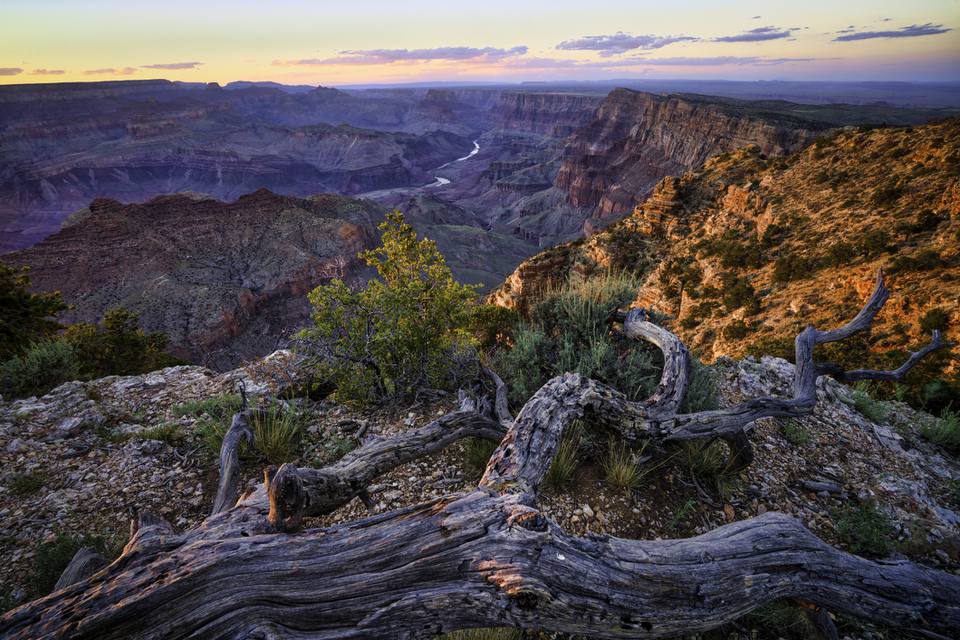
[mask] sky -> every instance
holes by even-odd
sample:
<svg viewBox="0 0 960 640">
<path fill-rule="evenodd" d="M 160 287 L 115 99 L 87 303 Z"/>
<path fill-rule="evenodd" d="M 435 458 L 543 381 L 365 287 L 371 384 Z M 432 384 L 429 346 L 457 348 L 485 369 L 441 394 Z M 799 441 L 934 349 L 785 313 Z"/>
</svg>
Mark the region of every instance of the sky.
<svg viewBox="0 0 960 640">
<path fill-rule="evenodd" d="M 197 82 L 248 80 L 335 86 L 355 84 L 422 82 L 499 82 L 641 78 L 682 78 L 746 80 L 871 80 L 960 81 L 960 0 L 793 0 L 785 2 L 634 0 L 476 0 L 377 0 L 258 0 L 0 0 L 0 84 L 159 78 Z"/>
</svg>

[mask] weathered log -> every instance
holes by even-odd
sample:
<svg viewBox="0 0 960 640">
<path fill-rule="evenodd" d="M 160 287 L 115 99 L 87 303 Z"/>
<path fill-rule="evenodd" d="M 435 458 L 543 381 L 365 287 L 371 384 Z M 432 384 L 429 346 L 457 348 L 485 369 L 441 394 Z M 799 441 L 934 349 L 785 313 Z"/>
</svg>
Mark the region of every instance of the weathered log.
<svg viewBox="0 0 960 640">
<path fill-rule="evenodd" d="M 171 551 L 116 564 L 88 579 L 3 616 L 0 633 L 7 638 L 367 638 L 418 638 L 466 627 L 507 626 L 585 634 L 599 638 L 655 638 L 708 630 L 775 599 L 799 598 L 844 614 L 883 621 L 892 627 L 948 636 L 960 626 L 960 578 L 907 562 L 872 562 L 838 551 L 816 538 L 793 518 L 771 513 L 685 540 L 633 541 L 604 536 L 583 539 L 569 535 L 512 496 L 479 490 L 453 500 L 438 501 L 328 529 L 265 536 L 266 521 L 236 524 L 213 540 L 191 542 L 189 535 Z"/>
<path fill-rule="evenodd" d="M 536 495 L 566 428 L 580 416 L 632 438 L 662 439 L 723 438 L 734 444 L 744 439 L 744 427 L 757 417 L 810 413 L 816 401 L 816 378 L 823 373 L 813 360 L 813 347 L 867 328 L 888 295 L 881 279 L 865 309 L 847 326 L 823 333 L 808 326 L 797 338 L 797 367 L 793 399 L 762 398 L 717 411 L 673 415 L 682 401 L 686 355 L 670 333 L 644 326 L 637 313 L 624 317 L 625 331 L 662 342 L 675 380 L 662 380 L 655 402 L 633 403 L 612 388 L 570 373 L 549 381 L 524 405 L 493 455 L 476 491 L 328 528 L 299 530 L 302 515 L 325 513 L 361 492 L 377 474 L 468 435 L 497 437 L 504 425 L 464 409 L 401 436 L 370 442 L 328 470 L 309 470 L 286 465 L 261 487 L 187 533 L 177 534 L 165 523 L 142 515 L 121 558 L 97 573 L 2 616 L 0 636 L 14 638 L 417 638 L 468 627 L 505 626 L 542 629 L 605 638 L 665 637 L 710 630 L 772 600 L 791 599 L 814 604 L 825 634 L 831 634 L 825 609 L 942 639 L 960 628 L 960 577 L 904 561 L 870 561 L 833 549 L 787 515 L 770 513 L 684 540 L 632 541 L 603 535 L 580 538 L 567 534 L 536 509 Z"/>
<path fill-rule="evenodd" d="M 249 423 L 249 414 L 245 390 L 241 387 L 242 406 L 240 411 L 233 416 L 231 425 L 224 436 L 221 446 L 219 466 L 220 476 L 217 494 L 215 498 L 212 513 L 216 514 L 228 509 L 236 504 L 240 471 L 239 452 L 241 444 L 245 442 L 249 447 L 254 445 L 254 435 Z"/>
<path fill-rule="evenodd" d="M 106 558 L 91 547 L 82 547 L 75 554 L 58 579 L 54 587 L 54 592 L 92 575 L 108 564 Z"/>
</svg>

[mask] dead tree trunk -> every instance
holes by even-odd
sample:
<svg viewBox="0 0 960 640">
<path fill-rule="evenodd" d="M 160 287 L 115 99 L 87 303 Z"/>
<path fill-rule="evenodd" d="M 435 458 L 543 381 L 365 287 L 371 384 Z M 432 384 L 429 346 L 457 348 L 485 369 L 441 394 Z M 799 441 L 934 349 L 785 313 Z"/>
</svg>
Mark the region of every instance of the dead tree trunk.
<svg viewBox="0 0 960 640">
<path fill-rule="evenodd" d="M 660 341 L 668 359 L 663 381 L 655 396 L 643 403 L 628 403 L 620 393 L 574 374 L 562 375 L 540 388 L 511 423 L 476 490 L 325 529 L 299 530 L 303 515 L 328 511 L 360 492 L 375 475 L 427 449 L 436 450 L 463 436 L 499 433 L 503 425 L 466 408 L 395 439 L 372 442 L 328 470 L 308 470 L 286 465 L 267 474 L 266 484 L 190 531 L 177 534 L 164 521 L 142 514 L 121 557 L 97 573 L 6 614 L 0 621 L 0 635 L 8 638 L 421 638 L 461 628 L 499 626 L 542 629 L 607 638 L 666 637 L 711 629 L 772 600 L 788 598 L 936 638 L 950 637 L 960 626 L 960 577 L 904 561 L 873 562 L 833 549 L 786 515 L 770 513 L 685 540 L 633 541 L 603 535 L 580 538 L 567 534 L 535 508 L 538 491 L 565 428 L 579 416 L 615 429 L 628 438 L 682 439 L 742 436 L 744 426 L 760 416 L 805 414 L 814 408 L 816 378 L 824 372 L 812 361 L 813 346 L 866 329 L 888 295 L 880 278 L 875 294 L 853 322 L 835 331 L 804 330 L 797 339 L 797 372 L 793 399 L 761 398 L 719 411 L 676 415 L 686 382 L 686 352 L 675 337 L 632 313 L 623 319 L 627 334 Z M 932 348 L 944 346 L 935 334 Z"/>
</svg>

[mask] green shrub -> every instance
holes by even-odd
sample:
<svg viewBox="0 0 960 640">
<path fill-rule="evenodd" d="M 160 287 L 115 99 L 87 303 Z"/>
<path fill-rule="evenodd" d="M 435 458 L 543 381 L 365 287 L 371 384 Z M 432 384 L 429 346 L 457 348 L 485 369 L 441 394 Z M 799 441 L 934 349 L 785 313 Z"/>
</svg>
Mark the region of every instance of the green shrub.
<svg viewBox="0 0 960 640">
<path fill-rule="evenodd" d="M 904 189 L 895 178 L 890 178 L 888 181 L 876 189 L 872 195 L 871 200 L 873 204 L 881 206 L 891 204 L 897 201 L 904 194 Z"/>
<path fill-rule="evenodd" d="M 759 313 L 760 307 L 755 290 L 748 281 L 731 273 L 726 273 L 722 275 L 723 285 L 722 300 L 726 311 L 731 312 L 742 307 L 751 314 Z"/>
<path fill-rule="evenodd" d="M 16 473 L 10 477 L 7 484 L 10 494 L 16 497 L 24 497 L 38 492 L 45 484 L 46 480 L 42 475 L 29 473 Z"/>
<path fill-rule="evenodd" d="M 812 439 L 810 434 L 803 424 L 798 421 L 793 419 L 789 419 L 783 424 L 782 433 L 784 438 L 791 444 L 795 446 L 804 445 L 810 443 Z"/>
<path fill-rule="evenodd" d="M 79 369 L 74 351 L 69 345 L 61 341 L 47 341 L 33 344 L 23 353 L 0 363 L 0 395 L 9 398 L 17 398 L 44 394 L 62 383 L 79 378 Z"/>
<path fill-rule="evenodd" d="M 929 333 L 935 330 L 945 331 L 949 323 L 950 316 L 948 312 L 944 309 L 938 307 L 928 310 L 920 319 L 920 329 L 924 332 Z"/>
<path fill-rule="evenodd" d="M 479 629 L 470 629 L 457 631 L 442 635 L 438 640 L 522 640 L 525 636 L 523 632 L 519 630 L 511 628 L 483 628 Z"/>
<path fill-rule="evenodd" d="M 318 466 L 333 464 L 355 449 L 357 446 L 357 440 L 352 437 L 341 435 L 335 435 L 324 440 L 321 444 L 320 455 L 315 460 Z"/>
<path fill-rule="evenodd" d="M 859 381 L 854 387 L 851 394 L 854 404 L 854 408 L 866 418 L 875 423 L 882 423 L 889 417 L 890 411 L 889 407 L 883 402 L 874 400 L 868 392 L 868 384 Z"/>
<path fill-rule="evenodd" d="M 761 266 L 763 259 L 763 253 L 761 243 L 754 236 L 743 240 L 734 230 L 726 230 L 720 238 L 702 241 L 698 247 L 709 255 L 715 255 L 719 257 L 723 266 L 729 269 L 751 267 L 755 268 Z"/>
<path fill-rule="evenodd" d="M 62 340 L 71 346 L 75 354 L 81 374 L 86 380 L 111 375 L 137 375 L 184 362 L 164 352 L 168 342 L 167 336 L 161 332 L 146 333 L 138 328 L 139 315 L 122 308 L 117 308 L 107 312 L 99 324 L 80 323 L 69 326 L 63 334 Z"/>
<path fill-rule="evenodd" d="M 837 534 L 851 552 L 861 555 L 880 557 L 885 557 L 893 550 L 892 534 L 894 525 L 884 511 L 880 509 L 875 501 L 871 499 L 861 502 L 858 506 L 848 508 L 842 511 L 836 519 Z"/>
<path fill-rule="evenodd" d="M 702 411 L 719 409 L 719 393 L 716 370 L 709 366 L 703 364 L 692 356 L 690 360 L 691 371 L 690 380 L 680 407 L 680 413 L 692 413 Z"/>
<path fill-rule="evenodd" d="M 643 448 L 637 455 L 623 442 L 616 442 L 611 440 L 608 444 L 607 452 L 602 461 L 606 482 L 612 487 L 629 490 L 636 489 L 641 483 L 646 474 L 637 463 L 636 458 L 643 453 Z"/>
<path fill-rule="evenodd" d="M 579 451 L 582 435 L 582 426 L 578 421 L 568 426 L 559 443 L 550 467 L 544 479 L 545 485 L 555 490 L 563 489 L 571 482 L 580 463 Z"/>
<path fill-rule="evenodd" d="M 337 386 L 338 400 L 361 404 L 380 403 L 408 398 L 424 387 L 450 387 L 456 381 L 451 359 L 468 348 L 476 295 L 475 288 L 456 282 L 433 240 L 419 239 L 412 227 L 404 222 L 403 215 L 395 210 L 382 225 L 382 245 L 361 255 L 368 265 L 375 268 L 379 277 L 370 280 L 363 289 L 352 289 L 339 279 L 310 292 L 313 325 L 299 333 L 301 349 L 319 365 L 328 367 Z"/>
<path fill-rule="evenodd" d="M 736 320 L 722 327 L 721 334 L 725 339 L 734 341 L 743 339 L 749 334 L 751 330 L 749 326 L 740 320 Z"/>
<path fill-rule="evenodd" d="M 515 338 L 515 329 L 519 319 L 519 313 L 515 310 L 492 304 L 479 304 L 475 309 L 471 318 L 470 329 L 480 350 L 486 352 L 509 343 Z"/>
<path fill-rule="evenodd" d="M 486 468 L 489 461 L 499 444 L 498 442 L 493 441 L 481 438 L 471 437 L 463 440 L 463 447 L 466 466 L 475 472 L 482 473 Z"/>
<path fill-rule="evenodd" d="M 684 462 L 689 472 L 701 483 L 714 490 L 719 498 L 724 501 L 728 500 L 739 484 L 739 473 L 730 468 L 729 463 L 728 448 L 723 442 L 716 441 L 705 444 L 698 442 L 685 441 L 681 444 Z"/>
<path fill-rule="evenodd" d="M 299 455 L 300 447 L 306 424 L 306 417 L 294 407 L 278 403 L 271 403 L 266 406 L 250 411 L 249 423 L 254 437 L 254 446 L 257 453 L 271 463 L 277 465 L 294 460 Z M 195 432 L 212 455 L 218 456 L 225 436 L 231 424 L 233 414 L 240 410 L 232 405 L 232 396 L 222 396 L 219 402 L 211 402 L 202 409 L 202 402 L 192 406 L 198 411 L 203 411 L 202 415 L 210 415 L 207 411 L 213 411 L 218 415 L 202 419 L 195 425 Z M 250 458 L 255 455 L 245 444 L 241 444 L 239 455 L 243 458 Z"/>
<path fill-rule="evenodd" d="M 250 421 L 254 436 L 254 443 L 259 452 L 272 464 L 279 465 L 283 463 L 292 461 L 297 457 L 303 434 L 305 430 L 305 419 L 292 407 L 288 407 L 275 404 L 259 411 L 252 412 Z"/>
<path fill-rule="evenodd" d="M 177 417 L 189 416 L 197 418 L 207 415 L 217 420 L 226 420 L 242 409 L 242 397 L 238 394 L 226 394 L 202 399 L 186 401 L 172 408 L 172 413 Z"/>
<path fill-rule="evenodd" d="M 39 597 L 49 594 L 53 589 L 57 581 L 72 558 L 83 547 L 91 547 L 110 560 L 118 556 L 123 544 L 119 537 L 107 535 L 93 534 L 74 535 L 60 534 L 53 541 L 40 543 L 34 553 L 34 569 L 29 588 L 32 596 Z"/>
<path fill-rule="evenodd" d="M 940 418 L 929 420 L 921 426 L 921 435 L 930 441 L 955 453 L 960 452 L 960 413 L 947 409 L 942 412 Z"/>
<path fill-rule="evenodd" d="M 138 440 L 155 440 L 163 442 L 171 446 L 176 446 L 182 438 L 178 425 L 170 423 L 165 423 L 139 431 L 133 437 Z"/>
<path fill-rule="evenodd" d="M 774 268 L 772 278 L 775 283 L 786 283 L 795 280 L 800 280 L 809 277 L 814 266 L 811 261 L 799 255 L 791 253 L 787 253 L 778 257 L 774 264 Z"/>
<path fill-rule="evenodd" d="M 857 249 L 851 244 L 844 241 L 839 241 L 829 246 L 826 253 L 825 262 L 828 266 L 835 267 L 845 266 L 849 264 L 853 258 L 857 255 Z"/>
<path fill-rule="evenodd" d="M 894 273 L 905 271 L 928 271 L 942 267 L 946 264 L 939 253 L 935 249 L 925 248 L 908 255 L 904 254 L 898 254 L 894 259 L 890 267 L 890 271 Z"/>
<path fill-rule="evenodd" d="M 42 342 L 54 336 L 61 326 L 54 318 L 69 307 L 63 302 L 60 292 L 35 294 L 30 292 L 30 281 L 27 267 L 14 268 L 0 262 L 0 362 L 22 354 L 30 348 L 33 343 Z"/>
<path fill-rule="evenodd" d="M 644 343 L 626 338 L 618 332 L 612 332 L 608 323 L 609 314 L 633 300 L 639 285 L 637 280 L 625 274 L 607 274 L 586 280 L 574 280 L 546 294 L 531 310 L 529 320 L 521 322 L 515 332 L 515 341 L 511 348 L 498 352 L 495 357 L 495 367 L 509 385 L 511 402 L 519 407 L 549 379 L 567 372 L 575 372 L 616 387 L 633 400 L 647 397 L 654 389 L 659 372 L 655 359 L 660 354 Z"/>
<path fill-rule="evenodd" d="M 880 229 L 867 231 L 858 242 L 857 249 L 860 255 L 867 257 L 874 257 L 882 254 L 890 250 L 892 246 L 892 239 L 890 235 L 887 231 Z"/>
</svg>

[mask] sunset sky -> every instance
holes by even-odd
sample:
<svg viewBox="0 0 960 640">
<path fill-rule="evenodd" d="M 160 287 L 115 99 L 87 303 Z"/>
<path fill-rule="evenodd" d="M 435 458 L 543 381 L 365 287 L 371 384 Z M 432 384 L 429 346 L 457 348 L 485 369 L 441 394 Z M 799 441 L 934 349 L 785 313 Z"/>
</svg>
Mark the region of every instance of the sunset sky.
<svg viewBox="0 0 960 640">
<path fill-rule="evenodd" d="M 413 0 L 294 1 L 184 0 L 2 0 L 0 7 L 0 84 L 150 78 L 196 81 L 269 80 L 287 83 L 333 85 L 435 81 L 520 81 L 638 77 L 813 80 L 879 80 L 960 81 L 960 0 L 751 2 L 659 1 L 485 0 L 481 2 Z"/>
</svg>

